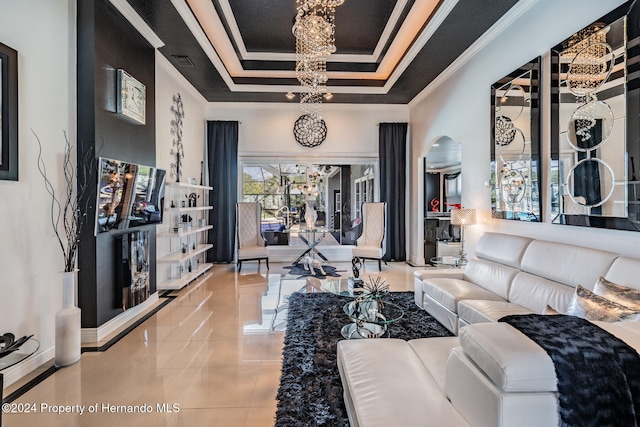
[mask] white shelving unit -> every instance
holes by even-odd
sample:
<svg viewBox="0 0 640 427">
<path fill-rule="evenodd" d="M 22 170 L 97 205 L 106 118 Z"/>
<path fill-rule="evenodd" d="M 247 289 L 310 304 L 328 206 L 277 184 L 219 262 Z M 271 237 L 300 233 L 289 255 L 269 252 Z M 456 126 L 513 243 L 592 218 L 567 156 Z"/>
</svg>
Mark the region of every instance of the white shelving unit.
<svg viewBox="0 0 640 427">
<path fill-rule="evenodd" d="M 213 264 L 206 262 L 206 253 L 213 245 L 207 243 L 207 235 L 212 226 L 207 224 L 208 211 L 214 208 L 208 203 L 208 193 L 212 187 L 179 182 L 166 183 L 165 202 L 165 216 L 164 227 L 158 227 L 157 233 L 158 241 L 158 290 L 179 290 L 200 276 L 211 268 Z"/>
</svg>

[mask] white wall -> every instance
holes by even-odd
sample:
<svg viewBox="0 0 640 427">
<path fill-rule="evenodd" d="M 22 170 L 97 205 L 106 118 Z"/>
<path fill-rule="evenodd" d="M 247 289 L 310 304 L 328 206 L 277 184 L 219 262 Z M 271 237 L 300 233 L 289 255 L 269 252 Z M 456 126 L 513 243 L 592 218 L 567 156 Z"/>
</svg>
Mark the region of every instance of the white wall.
<svg viewBox="0 0 640 427">
<path fill-rule="evenodd" d="M 75 91 L 75 0 L 24 1 L 0 0 L 0 41 L 18 51 L 19 107 L 19 181 L 0 181 L 0 269 L 2 276 L 0 283 L 0 332 L 11 332 L 17 335 L 33 334 L 40 342 L 39 356 L 30 358 L 25 364 L 32 367 L 24 372 L 15 369 L 5 373 L 5 386 L 53 356 L 54 334 L 54 313 L 61 308 L 61 272 L 63 268 L 62 253 L 53 234 L 49 213 L 50 200 L 37 169 L 38 146 L 31 130 L 37 133 L 43 144 L 43 157 L 49 177 L 59 195 L 64 190 L 60 170 L 64 145 L 63 129 L 67 132 L 75 146 Z"/>
<path fill-rule="evenodd" d="M 553 0 L 540 0 L 536 2 L 520 2 L 531 7 L 477 54 L 436 88 L 427 88 L 427 95 L 411 104 L 412 144 L 413 153 L 412 170 L 411 224 L 416 233 L 410 233 L 410 257 L 416 263 L 423 254 L 422 243 L 421 176 L 419 164 L 433 143 L 439 136 L 446 135 L 462 144 L 462 190 L 464 207 L 478 208 L 480 224 L 469 228 L 466 235 L 469 252 L 472 252 L 478 237 L 485 231 L 496 231 L 599 248 L 637 257 L 637 249 L 640 236 L 632 232 L 601 230 L 550 224 L 534 224 L 490 219 L 490 191 L 482 183 L 490 177 L 490 88 L 491 84 L 536 56 L 546 54 L 550 48 L 624 2 L 620 0 L 567 0 L 560 2 Z M 549 107 L 543 109 L 543 160 L 549 156 Z M 544 183 L 548 183 L 548 161 L 543 162 Z M 546 97 L 542 102 L 548 104 L 550 98 Z M 543 78 L 548 78 L 543 69 Z"/>
<path fill-rule="evenodd" d="M 377 158 L 378 146 L 378 123 L 383 122 L 407 122 L 409 118 L 409 108 L 405 105 L 377 105 L 323 104 L 323 117 L 328 127 L 327 138 L 320 146 L 313 148 L 304 147 L 297 143 L 293 135 L 293 125 L 302 113 L 298 103 L 294 101 L 287 103 L 240 103 L 236 104 L 222 103 L 209 103 L 206 115 L 208 120 L 237 120 L 241 122 L 239 130 L 239 155 L 259 157 L 335 158 L 347 160 L 355 156 Z"/>
<path fill-rule="evenodd" d="M 181 182 L 188 182 L 188 177 L 194 177 L 200 182 L 201 161 L 204 157 L 205 127 L 205 111 L 207 102 L 193 87 L 169 62 L 163 55 L 156 51 L 156 167 L 167 170 L 167 182 L 173 182 L 177 179 L 170 175 L 170 165 L 175 161 L 175 157 L 170 154 L 174 138 L 171 134 L 171 122 L 175 117 L 171 110 L 173 103 L 173 97 L 179 93 L 184 107 L 183 130 L 184 158 L 183 162 Z M 159 237 L 157 241 L 157 257 L 167 254 L 176 248 L 170 248 L 169 238 Z M 169 278 L 170 272 L 170 264 L 157 263 L 157 284 Z M 163 224 L 156 227 L 158 232 L 166 231 L 171 224 L 166 215 Z M 171 197 L 169 192 L 166 197 Z"/>
</svg>

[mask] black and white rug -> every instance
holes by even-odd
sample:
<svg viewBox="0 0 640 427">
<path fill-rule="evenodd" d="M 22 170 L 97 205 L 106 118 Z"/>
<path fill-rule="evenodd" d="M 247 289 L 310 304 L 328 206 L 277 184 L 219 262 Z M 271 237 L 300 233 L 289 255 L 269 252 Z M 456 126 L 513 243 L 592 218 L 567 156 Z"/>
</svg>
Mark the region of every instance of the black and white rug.
<svg viewBox="0 0 640 427">
<path fill-rule="evenodd" d="M 289 269 L 290 270 L 288 274 L 298 276 L 297 278 L 311 277 L 315 277 L 319 279 L 324 279 L 328 276 L 333 277 L 338 277 L 342 276 L 337 272 L 339 271 L 343 272 L 347 270 L 338 270 L 334 267 L 329 265 L 323 265 L 322 267 L 326 275 L 321 274 L 323 273 L 317 268 L 312 269 L 313 271 L 306 270 L 303 263 L 296 263 L 289 266 L 282 267 L 285 269 Z"/>
<path fill-rule="evenodd" d="M 350 321 L 341 309 L 349 299 L 328 293 L 294 293 L 289 300 L 289 308 L 283 353 L 283 368 L 277 398 L 276 426 L 349 426 L 337 364 L 336 346 L 338 341 L 343 339 L 339 330 Z M 405 314 L 402 319 L 390 326 L 390 337 L 408 340 L 418 338 L 450 336 L 449 331 L 424 311 L 415 305 L 413 292 L 390 292 L 385 299 L 403 308 Z"/>
</svg>

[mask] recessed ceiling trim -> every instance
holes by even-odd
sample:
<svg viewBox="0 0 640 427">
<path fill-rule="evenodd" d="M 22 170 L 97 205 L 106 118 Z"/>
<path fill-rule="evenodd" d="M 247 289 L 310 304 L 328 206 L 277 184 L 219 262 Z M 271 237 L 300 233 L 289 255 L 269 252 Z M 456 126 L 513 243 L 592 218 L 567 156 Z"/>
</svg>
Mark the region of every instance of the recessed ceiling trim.
<svg viewBox="0 0 640 427">
<path fill-rule="evenodd" d="M 437 10 L 429 22 L 416 41 L 411 47 L 407 53 L 400 62 L 385 84 L 385 88 L 388 92 L 398 80 L 402 74 L 415 58 L 427 42 L 433 35 L 456 5 L 459 0 L 445 0 Z"/>
<path fill-rule="evenodd" d="M 146 23 L 126 0 L 109 0 L 112 4 L 151 45 L 153 48 L 158 49 L 166 45 Z"/>
<path fill-rule="evenodd" d="M 371 56 L 376 60 L 372 62 L 377 62 L 382 54 L 383 50 L 392 34 L 393 30 L 398 22 L 407 3 L 407 0 L 399 0 L 396 4 L 389 19 L 372 55 Z"/>
<path fill-rule="evenodd" d="M 173 4 L 202 47 L 209 56 L 212 52 L 218 61 L 212 61 L 231 91 L 246 91 L 237 89 L 240 85 L 230 82 L 231 78 L 295 78 L 295 70 L 244 70 L 230 41 L 218 15 L 210 0 L 171 0 Z M 408 16 L 421 16 L 414 25 L 413 30 L 409 29 L 404 42 L 394 43 L 388 51 L 383 62 L 376 72 L 342 72 L 336 71 L 327 73 L 329 79 L 364 79 L 383 80 L 389 78 L 394 80 L 384 86 L 386 94 L 455 6 L 459 0 L 444 0 L 434 14 L 432 9 L 438 6 L 438 0 L 415 2 Z M 418 24 L 422 26 L 431 15 L 432 17 L 420 35 L 405 54 L 406 49 L 419 31 Z M 403 58 L 397 67 L 392 59 L 395 54 L 391 51 L 396 50 L 395 55 L 404 54 Z M 365 55 L 335 55 L 336 59 L 354 58 L 361 58 Z M 204 14 L 210 17 L 211 21 L 206 20 L 201 23 L 195 15 Z M 221 8 L 231 10 L 227 0 L 220 0 Z M 239 31 L 234 19 L 228 19 L 230 28 L 234 26 Z M 219 42 L 219 52 L 213 45 L 212 40 Z M 259 92 L 274 92 L 271 86 Z M 350 93 L 345 91 L 343 86 L 341 91 L 335 93 Z M 244 49 L 237 40 L 239 50 Z M 291 86 L 279 86 L 291 90 Z M 282 58 L 289 54 L 280 54 Z M 401 0 L 405 5 L 407 0 Z"/>
<path fill-rule="evenodd" d="M 235 85 L 231 77 L 224 64 L 212 45 L 188 6 L 183 0 L 171 0 L 172 5 L 173 5 L 198 42 L 205 53 L 219 73 L 222 78 L 230 89 Z"/>
</svg>

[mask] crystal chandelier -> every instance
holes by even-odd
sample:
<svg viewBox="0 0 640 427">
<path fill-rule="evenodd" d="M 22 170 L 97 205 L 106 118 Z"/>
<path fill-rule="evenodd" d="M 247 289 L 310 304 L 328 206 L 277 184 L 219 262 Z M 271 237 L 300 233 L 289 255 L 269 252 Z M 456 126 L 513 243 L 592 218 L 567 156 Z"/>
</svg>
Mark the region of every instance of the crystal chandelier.
<svg viewBox="0 0 640 427">
<path fill-rule="evenodd" d="M 322 120 L 321 113 L 322 98 L 326 90 L 327 77 L 326 66 L 327 57 L 336 51 L 335 42 L 335 27 L 334 22 L 335 8 L 343 4 L 345 0 L 297 0 L 297 13 L 292 31 L 296 39 L 296 76 L 301 85 L 300 101 L 303 112 L 308 115 L 312 122 Z"/>
</svg>

